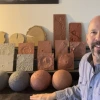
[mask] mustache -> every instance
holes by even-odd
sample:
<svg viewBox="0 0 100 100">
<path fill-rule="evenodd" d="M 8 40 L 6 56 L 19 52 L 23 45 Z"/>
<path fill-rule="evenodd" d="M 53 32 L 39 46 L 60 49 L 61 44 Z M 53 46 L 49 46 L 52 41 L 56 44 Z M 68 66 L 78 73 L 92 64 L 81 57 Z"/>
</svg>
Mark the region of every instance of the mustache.
<svg viewBox="0 0 100 100">
<path fill-rule="evenodd" d="M 91 45 L 92 50 L 96 45 L 100 45 L 100 41 L 95 41 L 97 42 L 93 42 Z"/>
</svg>

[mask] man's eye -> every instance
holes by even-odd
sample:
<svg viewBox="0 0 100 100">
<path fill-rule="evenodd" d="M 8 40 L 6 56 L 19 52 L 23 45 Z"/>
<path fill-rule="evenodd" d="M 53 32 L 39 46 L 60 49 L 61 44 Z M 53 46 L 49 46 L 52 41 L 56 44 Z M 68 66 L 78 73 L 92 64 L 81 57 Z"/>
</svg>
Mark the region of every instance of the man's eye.
<svg viewBox="0 0 100 100">
<path fill-rule="evenodd" d="M 97 34 L 97 32 L 95 31 L 90 32 L 93 34 Z"/>
</svg>

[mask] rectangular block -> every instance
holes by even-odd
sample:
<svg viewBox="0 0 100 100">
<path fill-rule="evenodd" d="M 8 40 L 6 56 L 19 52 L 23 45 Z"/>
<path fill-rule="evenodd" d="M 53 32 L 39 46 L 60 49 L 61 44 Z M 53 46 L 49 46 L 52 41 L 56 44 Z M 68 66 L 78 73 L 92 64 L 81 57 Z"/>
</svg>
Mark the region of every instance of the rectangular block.
<svg viewBox="0 0 100 100">
<path fill-rule="evenodd" d="M 33 71 L 34 57 L 34 55 L 32 54 L 18 54 L 17 57 L 17 61 L 16 70 L 19 71 Z"/>
<path fill-rule="evenodd" d="M 72 42 L 81 42 L 81 36 L 82 32 L 81 23 L 69 23 L 69 41 Z"/>
<path fill-rule="evenodd" d="M 39 54 L 38 57 L 38 62 L 37 60 L 38 66 L 38 70 L 42 69 L 43 70 L 54 70 L 54 54 L 52 53 L 41 53 L 43 54 Z"/>
<path fill-rule="evenodd" d="M 70 53 L 60 54 L 58 58 L 58 69 L 62 69 L 66 70 L 70 69 L 74 69 L 74 56 L 73 52 Z"/>
<path fill-rule="evenodd" d="M 54 14 L 53 18 L 54 26 L 53 25 L 54 29 L 54 40 L 66 40 L 66 14 Z"/>
<path fill-rule="evenodd" d="M 76 59 L 80 59 L 86 52 L 86 43 L 84 42 L 70 42 L 70 52 L 73 52 L 74 54 L 74 58 Z"/>
<path fill-rule="evenodd" d="M 15 45 L 10 43 L 3 43 L 5 44 L 0 44 L 0 55 L 14 55 L 15 47 Z"/>
<path fill-rule="evenodd" d="M 34 54 L 34 44 L 32 43 L 19 43 L 18 50 L 18 54 Z"/>
<path fill-rule="evenodd" d="M 38 54 L 45 53 L 52 53 L 52 46 L 51 41 L 39 41 L 38 44 Z"/>
<path fill-rule="evenodd" d="M 0 55 L 0 70 L 7 71 L 13 71 L 13 67 L 14 55 Z"/>
<path fill-rule="evenodd" d="M 55 40 L 55 58 L 57 59 L 60 53 L 61 54 L 68 53 L 68 48 L 69 42 L 66 40 Z"/>
</svg>

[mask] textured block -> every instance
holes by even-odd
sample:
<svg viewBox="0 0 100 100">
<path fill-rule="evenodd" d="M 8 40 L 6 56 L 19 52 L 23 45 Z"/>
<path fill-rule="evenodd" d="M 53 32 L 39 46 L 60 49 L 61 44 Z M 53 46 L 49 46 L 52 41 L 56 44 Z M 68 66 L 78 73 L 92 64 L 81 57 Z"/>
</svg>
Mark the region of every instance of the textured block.
<svg viewBox="0 0 100 100">
<path fill-rule="evenodd" d="M 80 59 L 86 52 L 86 43 L 84 42 L 70 42 L 70 52 L 74 51 L 73 52 L 74 54 L 74 58 L 76 59 Z"/>
<path fill-rule="evenodd" d="M 52 46 L 50 41 L 39 41 L 38 44 L 38 54 L 45 53 L 52 53 Z"/>
<path fill-rule="evenodd" d="M 68 52 L 68 48 L 69 42 L 66 40 L 55 40 L 55 58 L 57 59 L 59 54 L 69 53 Z"/>
<path fill-rule="evenodd" d="M 34 44 L 32 43 L 20 43 L 18 47 L 18 54 L 34 54 Z"/>
<path fill-rule="evenodd" d="M 32 61 L 34 61 L 34 57 L 33 54 L 18 54 L 17 57 L 17 63 L 16 70 L 19 71 L 33 71 L 33 66 L 34 62 Z"/>
<path fill-rule="evenodd" d="M 13 67 L 14 55 L 0 55 L 0 70 L 7 71 L 13 71 Z"/>
<path fill-rule="evenodd" d="M 4 44 L 0 44 L 0 55 L 14 55 L 14 51 L 15 47 L 14 44 L 6 43 Z"/>
<path fill-rule="evenodd" d="M 64 70 L 70 69 L 74 69 L 74 55 L 72 51 L 71 53 L 67 53 L 59 55 L 58 60 L 58 69 L 66 69 Z"/>
<path fill-rule="evenodd" d="M 65 40 L 66 38 L 66 15 L 64 14 L 54 14 L 53 18 L 54 16 L 53 20 L 54 18 L 54 40 Z"/>
<path fill-rule="evenodd" d="M 38 57 L 38 69 L 41 70 L 39 69 L 48 70 L 54 70 L 54 54 L 52 53 L 41 53 L 43 54 L 39 54 Z"/>
<path fill-rule="evenodd" d="M 72 42 L 81 42 L 81 35 L 82 31 L 81 27 L 81 23 L 70 23 L 69 26 L 69 38 L 70 36 L 69 41 Z"/>
</svg>

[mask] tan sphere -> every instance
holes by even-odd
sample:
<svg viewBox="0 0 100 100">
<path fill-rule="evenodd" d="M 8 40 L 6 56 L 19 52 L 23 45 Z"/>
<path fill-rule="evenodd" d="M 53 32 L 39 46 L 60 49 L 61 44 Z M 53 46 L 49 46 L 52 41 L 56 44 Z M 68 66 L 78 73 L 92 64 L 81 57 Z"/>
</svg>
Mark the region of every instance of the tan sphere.
<svg viewBox="0 0 100 100">
<path fill-rule="evenodd" d="M 52 84 L 55 89 L 59 90 L 64 89 L 70 86 L 71 86 L 72 82 L 72 77 L 70 73 L 68 71 L 64 70 L 60 70 L 56 71 L 53 75 L 52 80 Z"/>
<path fill-rule="evenodd" d="M 51 81 L 51 76 L 47 71 L 41 70 L 39 70 L 37 71 L 31 75 L 30 83 L 32 88 L 37 91 L 41 91 L 44 90 L 50 85 Z"/>
</svg>

